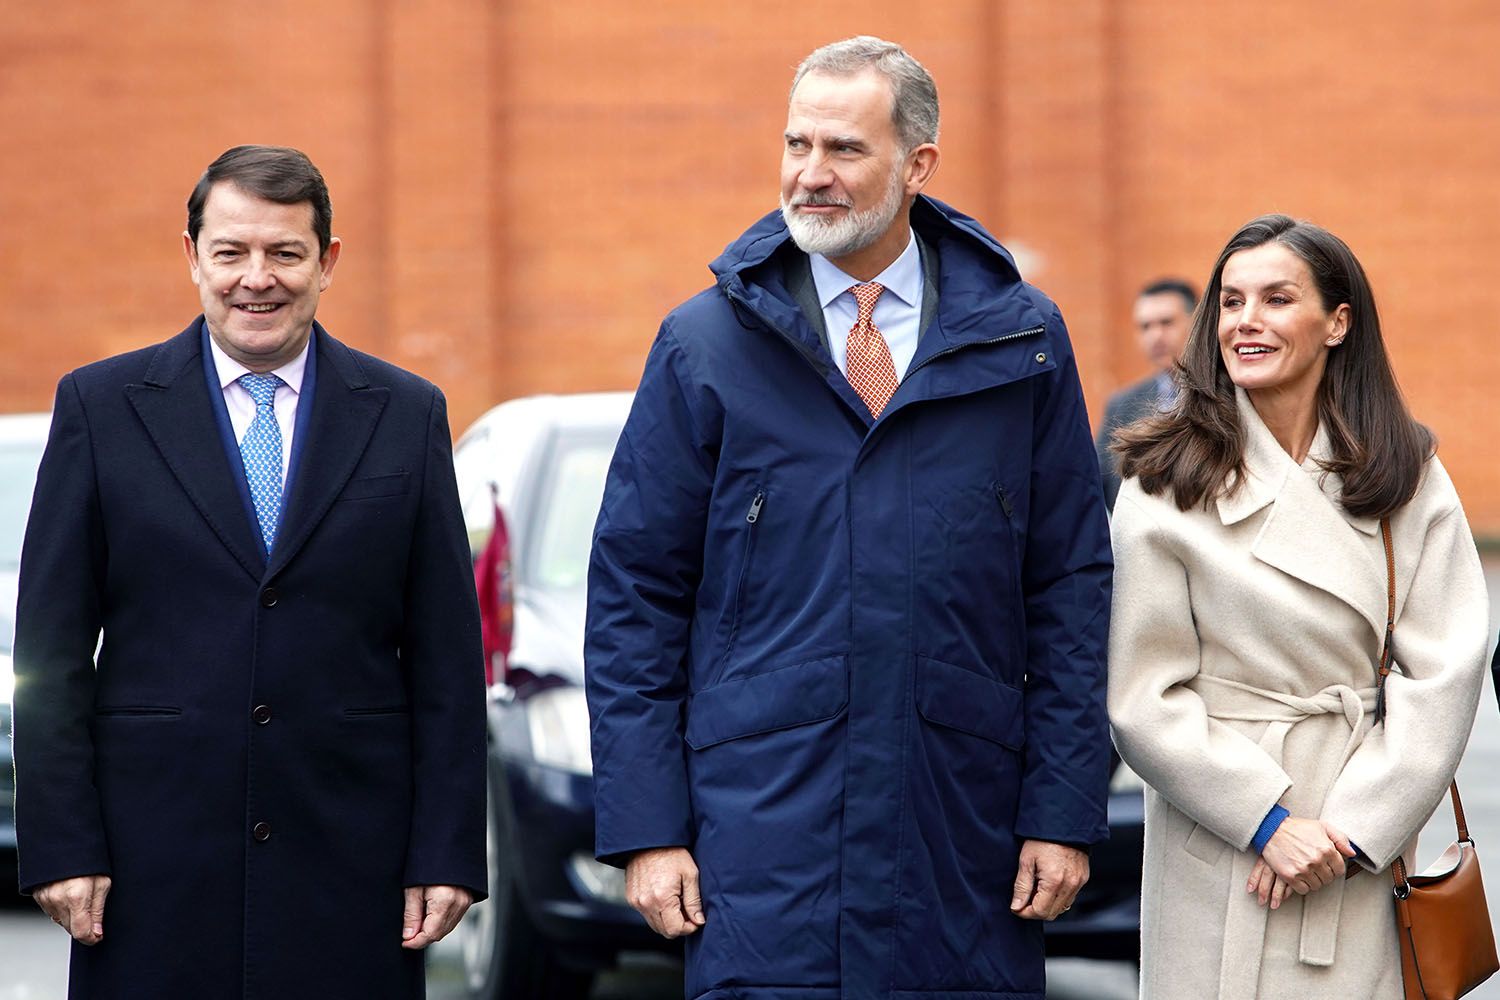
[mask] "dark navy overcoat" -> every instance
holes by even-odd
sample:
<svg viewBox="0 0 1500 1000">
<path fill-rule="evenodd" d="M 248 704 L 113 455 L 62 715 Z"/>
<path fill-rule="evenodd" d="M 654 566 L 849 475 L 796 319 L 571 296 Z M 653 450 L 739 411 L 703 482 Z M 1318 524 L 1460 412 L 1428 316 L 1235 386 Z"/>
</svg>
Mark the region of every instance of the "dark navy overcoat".
<svg viewBox="0 0 1500 1000">
<path fill-rule="evenodd" d="M 1020 278 L 1010 257 L 976 222 L 928 198 L 917 199 L 911 221 L 936 264 L 938 308 L 896 393 L 877 421 L 846 382 L 783 280 L 799 259 L 778 213 L 765 217 L 712 264 L 718 284 L 679 307 L 662 324 L 610 471 L 591 564 L 586 671 L 592 722 L 599 857 L 620 863 L 635 849 L 687 845 L 700 867 L 707 925 L 687 940 L 687 997 L 703 1000 L 1042 1000 L 1042 927 L 1008 911 L 1022 839 L 1088 844 L 1104 838 L 1109 743 L 1103 699 L 1111 562 L 1099 477 L 1072 350 L 1057 307 Z"/>
<path fill-rule="evenodd" d="M 278 538 L 268 561 L 222 435 L 206 371 L 201 322 L 160 345 L 87 366 L 62 378 L 22 558 L 15 650 L 15 748 L 20 879 L 24 890 L 67 876 L 107 872 L 114 883 L 105 905 L 103 942 L 72 947 L 71 998 L 258 998 L 412 998 L 423 993 L 422 956 L 400 949 L 404 885 L 453 884 L 484 889 L 484 702 L 477 606 L 457 497 L 443 397 L 430 383 L 315 332 L 313 396 L 299 405 L 292 474 Z"/>
</svg>

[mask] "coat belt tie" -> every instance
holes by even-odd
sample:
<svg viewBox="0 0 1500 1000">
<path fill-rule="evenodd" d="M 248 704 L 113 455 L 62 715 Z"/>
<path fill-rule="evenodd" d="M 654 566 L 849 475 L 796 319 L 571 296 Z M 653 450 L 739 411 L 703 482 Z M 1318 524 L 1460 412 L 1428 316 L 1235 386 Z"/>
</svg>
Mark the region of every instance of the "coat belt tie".
<svg viewBox="0 0 1500 1000">
<path fill-rule="evenodd" d="M 1302 697 L 1200 673 L 1186 685 L 1201 698 L 1211 719 L 1268 723 L 1257 744 L 1280 765 L 1286 737 L 1294 725 L 1316 715 L 1342 714 L 1350 731 L 1333 776 L 1339 774 L 1363 738 L 1365 716 L 1373 711 L 1377 692 L 1375 687 L 1355 689 L 1347 685 L 1331 685 L 1308 697 Z M 1255 1000 L 1259 966 L 1269 908 L 1260 906 L 1254 895 L 1233 891 L 1238 882 L 1247 882 L 1256 858 L 1252 850 L 1237 852 L 1232 869 L 1237 882 L 1231 884 L 1224 928 L 1219 1000 Z M 1312 966 L 1328 966 L 1333 963 L 1345 881 L 1339 879 L 1304 898 L 1298 961 Z M 1329 788 L 1317 789 L 1317 801 L 1323 801 Z"/>
</svg>

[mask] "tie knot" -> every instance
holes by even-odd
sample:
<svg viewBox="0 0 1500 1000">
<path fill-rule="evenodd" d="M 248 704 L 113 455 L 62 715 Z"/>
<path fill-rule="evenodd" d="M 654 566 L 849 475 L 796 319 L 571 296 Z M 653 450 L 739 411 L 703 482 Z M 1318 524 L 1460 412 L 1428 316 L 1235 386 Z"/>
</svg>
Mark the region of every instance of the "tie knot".
<svg viewBox="0 0 1500 1000">
<path fill-rule="evenodd" d="M 237 381 L 250 395 L 258 408 L 273 405 L 276 389 L 285 384 L 283 380 L 273 374 L 264 375 L 248 373 L 239 377 Z"/>
<path fill-rule="evenodd" d="M 853 285 L 850 290 L 856 300 L 857 306 L 857 324 L 867 324 L 872 322 L 873 310 L 878 299 L 884 290 L 884 286 L 874 281 Z"/>
</svg>

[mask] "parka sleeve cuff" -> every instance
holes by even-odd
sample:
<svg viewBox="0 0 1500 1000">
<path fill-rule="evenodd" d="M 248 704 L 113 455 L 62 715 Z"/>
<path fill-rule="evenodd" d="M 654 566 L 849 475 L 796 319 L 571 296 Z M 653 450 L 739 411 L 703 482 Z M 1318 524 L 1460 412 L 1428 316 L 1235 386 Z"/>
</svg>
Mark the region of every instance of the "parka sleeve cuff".
<svg viewBox="0 0 1500 1000">
<path fill-rule="evenodd" d="M 598 861 L 616 868 L 624 868 L 634 854 L 647 849 L 667 847 L 692 847 L 692 823 L 683 801 L 681 810 L 672 807 L 662 800 L 640 806 L 635 815 L 623 815 L 624 810 L 614 810 L 601 801 L 596 806 L 596 835 L 595 854 Z"/>
<path fill-rule="evenodd" d="M 1081 848 L 1106 841 L 1109 836 L 1107 813 L 1103 797 L 1097 797 L 1075 789 L 1060 777 L 1049 781 L 1036 780 L 1037 792 L 1031 795 L 1024 785 L 1015 828 L 1017 839 L 1048 841 Z M 1028 775 L 1028 786 L 1034 784 Z"/>
</svg>

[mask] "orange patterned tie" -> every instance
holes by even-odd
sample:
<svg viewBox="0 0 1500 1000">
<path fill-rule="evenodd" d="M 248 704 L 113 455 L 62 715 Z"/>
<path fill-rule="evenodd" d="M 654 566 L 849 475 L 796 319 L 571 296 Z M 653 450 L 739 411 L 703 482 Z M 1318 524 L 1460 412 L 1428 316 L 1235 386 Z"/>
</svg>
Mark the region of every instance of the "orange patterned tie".
<svg viewBox="0 0 1500 1000">
<path fill-rule="evenodd" d="M 873 309 L 884 288 L 880 283 L 869 282 L 852 286 L 850 290 L 857 301 L 857 319 L 848 336 L 846 365 L 848 381 L 866 403 L 872 415 L 878 418 L 896 390 L 898 383 L 888 345 L 873 321 Z"/>
</svg>

